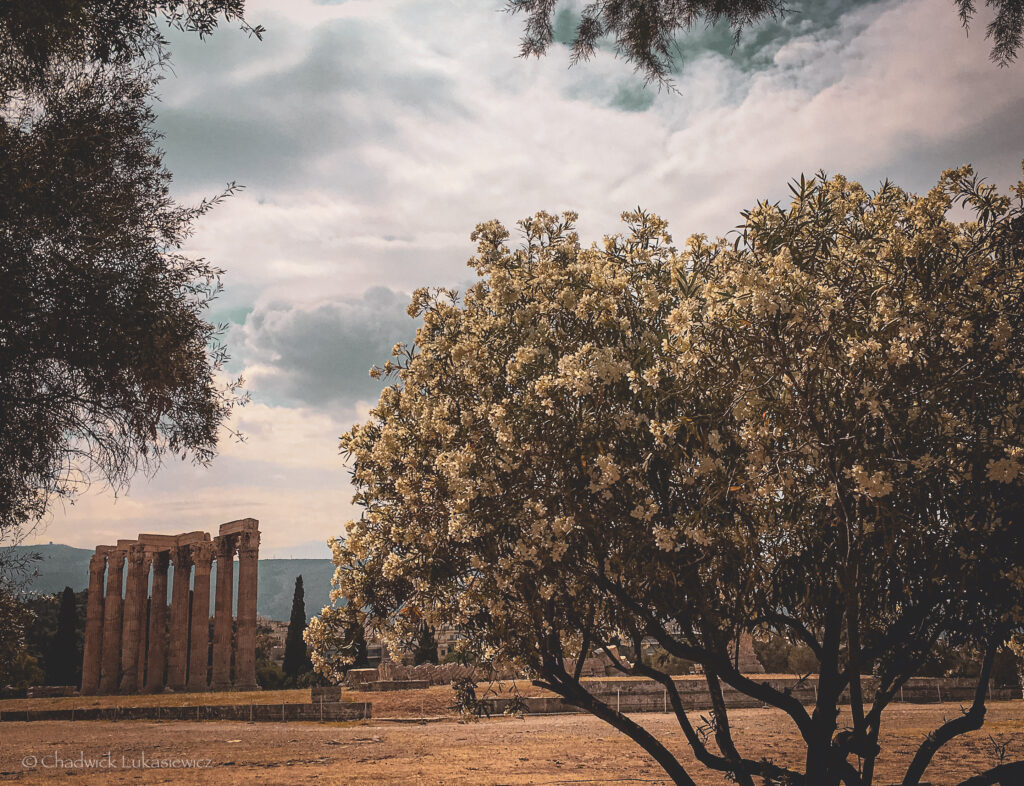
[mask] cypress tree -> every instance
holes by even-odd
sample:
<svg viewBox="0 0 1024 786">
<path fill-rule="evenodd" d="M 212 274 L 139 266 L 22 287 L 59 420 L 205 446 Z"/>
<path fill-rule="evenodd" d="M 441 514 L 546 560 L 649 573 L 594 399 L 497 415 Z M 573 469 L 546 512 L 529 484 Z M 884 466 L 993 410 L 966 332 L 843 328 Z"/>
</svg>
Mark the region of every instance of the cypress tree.
<svg viewBox="0 0 1024 786">
<path fill-rule="evenodd" d="M 352 640 L 355 653 L 355 658 L 350 668 L 368 668 L 369 664 L 367 643 L 365 637 L 365 630 L 361 622 L 357 620 L 355 624 L 355 628 L 352 632 Z"/>
<path fill-rule="evenodd" d="M 77 627 L 77 614 L 75 594 L 70 587 L 65 587 L 61 597 L 56 630 L 51 640 L 46 659 L 47 683 L 53 685 L 78 685 L 79 678 L 81 651 Z"/>
<path fill-rule="evenodd" d="M 420 626 L 419 635 L 414 652 L 414 664 L 419 665 L 427 663 L 438 664 L 438 647 L 433 628 L 425 623 Z"/>
<path fill-rule="evenodd" d="M 306 626 L 306 616 L 304 602 L 304 592 L 302 575 L 296 577 L 290 620 L 286 637 L 283 670 L 293 684 L 300 673 L 312 670 L 312 665 L 302 636 Z"/>
</svg>

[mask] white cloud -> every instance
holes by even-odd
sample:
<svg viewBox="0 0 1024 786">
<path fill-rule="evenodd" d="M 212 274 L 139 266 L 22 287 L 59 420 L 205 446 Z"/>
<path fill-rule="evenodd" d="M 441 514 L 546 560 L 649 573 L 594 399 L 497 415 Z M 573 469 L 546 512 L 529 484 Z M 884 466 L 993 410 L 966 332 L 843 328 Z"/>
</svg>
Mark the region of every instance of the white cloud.
<svg viewBox="0 0 1024 786">
<path fill-rule="evenodd" d="M 238 352 L 247 360 L 243 373 L 254 396 L 277 403 L 284 402 L 318 406 L 348 405 L 361 399 L 377 399 L 383 386 L 381 382 L 370 377 L 369 370 L 390 360 L 393 346 L 398 342 L 412 344 L 415 325 L 406 312 L 410 296 L 382 287 L 372 287 L 359 297 L 345 297 L 302 303 L 261 300 L 247 316 L 244 324 L 231 335 L 242 342 Z"/>
<path fill-rule="evenodd" d="M 469 234 L 476 222 L 497 217 L 508 223 L 539 210 L 579 209 L 585 238 L 616 231 L 619 212 L 640 205 L 667 217 L 679 242 L 690 232 L 724 233 L 759 198 L 783 199 L 787 179 L 822 167 L 873 184 L 888 176 L 915 190 L 927 189 L 944 167 L 974 160 L 982 173 L 1004 184 L 1019 175 L 1024 107 L 1023 65 L 999 70 L 988 61 L 989 44 L 979 33 L 966 38 L 952 9 L 926 0 L 897 0 L 860 6 L 828 25 L 792 24 L 787 39 L 744 45 L 742 63 L 709 51 L 688 61 L 678 85 L 681 93 L 645 97 L 629 65 L 606 54 L 570 70 L 563 50 L 535 62 L 515 58 L 520 21 L 497 12 L 501 2 L 400 3 L 381 0 L 335 4 L 250 2 L 249 19 L 269 27 L 263 44 L 220 31 L 210 42 L 176 41 L 176 76 L 166 82 L 160 118 L 179 192 L 191 199 L 235 178 L 248 189 L 203 219 L 190 247 L 228 270 L 222 309 L 252 309 L 247 322 L 231 331 L 236 365 L 248 368 L 256 401 L 281 405 L 249 410 L 251 438 L 247 446 L 228 446 L 210 471 L 170 467 L 114 505 L 109 496 L 89 496 L 50 527 L 78 543 L 102 541 L 114 528 L 152 521 L 179 531 L 244 515 L 258 515 L 271 542 L 316 540 L 337 533 L 352 508 L 335 444 L 357 399 L 369 399 L 366 371 L 394 342 L 406 338 L 395 302 L 373 301 L 373 286 L 404 294 L 421 285 L 461 284 L 468 278 Z M 622 97 L 633 96 L 633 111 L 622 110 Z"/>
<path fill-rule="evenodd" d="M 361 401 L 334 414 L 307 408 L 272 407 L 255 402 L 235 411 L 229 426 L 246 434 L 243 443 L 231 439 L 225 429 L 220 454 L 208 468 L 171 460 L 151 478 L 137 477 L 128 492 L 115 499 L 111 491 L 96 486 L 71 506 L 55 512 L 51 522 L 34 539 L 39 542 L 50 540 L 87 548 L 144 533 L 174 533 L 197 530 L 214 533 L 221 523 L 244 517 L 260 519 L 263 554 L 286 553 L 297 543 L 320 543 L 320 556 L 329 556 L 325 543 L 329 536 L 342 534 L 344 523 L 356 513 L 343 457 L 338 452 L 338 439 L 352 424 L 366 416 L 371 402 Z"/>
<path fill-rule="evenodd" d="M 266 162 L 261 144 L 233 155 L 252 169 L 236 173 L 250 190 L 205 219 L 195 239 L 195 248 L 229 268 L 229 285 L 280 288 L 293 297 L 358 292 L 377 285 L 405 288 L 464 280 L 469 233 L 477 221 L 498 217 L 509 223 L 539 209 L 579 209 L 583 231 L 591 236 L 614 230 L 618 213 L 639 204 L 665 214 L 678 234 L 731 229 L 740 210 L 761 197 L 781 197 L 788 178 L 823 167 L 875 182 L 895 170 L 923 189 L 947 166 L 971 158 L 997 176 L 1016 168 L 1020 145 L 992 149 L 989 136 L 1024 123 L 1024 83 L 1017 69 L 995 69 L 982 36 L 966 37 L 954 13 L 939 13 L 925 0 L 869 5 L 848 13 L 834 26 L 772 45 L 775 57 L 767 70 L 743 71 L 721 55 L 709 54 L 688 64 L 679 85 L 683 95 L 661 94 L 647 112 L 621 112 L 610 104 L 619 87 L 637 84 L 628 65 L 605 55 L 571 70 L 558 50 L 539 62 L 514 58 L 519 23 L 475 1 L 419 8 L 382 2 L 361 9 L 357 29 L 348 18 L 285 33 L 308 58 L 285 75 L 236 83 L 233 91 L 213 82 L 203 103 L 210 125 L 242 106 L 279 150 Z M 170 148 L 182 143 L 191 157 L 193 140 L 168 137 Z M 914 158 L 913 172 L 902 167 L 909 156 Z M 340 14 L 349 4 L 327 7 Z"/>
</svg>

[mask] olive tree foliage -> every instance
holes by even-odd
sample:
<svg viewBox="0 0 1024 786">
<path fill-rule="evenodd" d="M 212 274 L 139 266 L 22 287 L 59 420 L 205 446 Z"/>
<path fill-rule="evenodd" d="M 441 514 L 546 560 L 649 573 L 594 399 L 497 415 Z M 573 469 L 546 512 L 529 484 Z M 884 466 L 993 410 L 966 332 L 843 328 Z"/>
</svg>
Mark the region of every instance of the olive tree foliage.
<svg viewBox="0 0 1024 786">
<path fill-rule="evenodd" d="M 7 98 L 7 91 L 23 85 L 38 85 L 54 75 L 83 66 L 106 65 L 135 65 L 139 60 L 160 61 L 167 55 L 168 42 L 164 36 L 165 28 L 193 32 L 203 37 L 210 35 L 221 21 L 236 22 L 247 32 L 258 37 L 263 33 L 263 27 L 250 25 L 243 19 L 245 0 L 49 0 L 42 2 L 16 0 L 0 5 L 0 94 Z"/>
<path fill-rule="evenodd" d="M 219 291 L 221 271 L 203 259 L 190 258 L 180 251 L 197 219 L 231 191 L 192 207 L 173 200 L 150 105 L 166 54 L 158 20 L 206 35 L 221 17 L 237 19 L 242 2 L 96 2 L 13 2 L 0 6 L 0 543 L 16 542 L 43 517 L 55 499 L 72 499 L 77 491 L 97 478 L 121 488 L 139 468 L 154 468 L 170 453 L 206 462 L 215 452 L 218 432 L 232 406 L 245 398 L 219 373 L 226 356 L 218 328 L 206 319 L 206 310 Z M 8 579 L 18 566 L 0 556 L 0 575 Z"/>
<path fill-rule="evenodd" d="M 476 655 L 516 664 L 565 700 L 607 721 L 646 749 L 677 784 L 694 782 L 666 744 L 589 692 L 580 677 L 585 657 L 628 643 L 637 661 L 615 660 L 622 673 L 660 681 L 697 761 L 742 783 L 872 784 L 883 710 L 924 661 L 937 638 L 977 647 L 982 662 L 975 703 L 924 740 L 903 782 L 917 784 L 936 750 L 955 735 L 980 727 L 993 656 L 1024 621 L 1024 307 L 1024 182 L 1007 197 L 963 169 L 947 172 L 928 195 L 914 196 L 888 183 L 872 194 L 843 177 L 800 179 L 788 205 L 757 204 L 732 240 L 693 236 L 676 250 L 662 220 L 640 211 L 624 214 L 626 231 L 584 248 L 574 230 L 575 215 L 540 214 L 519 223 L 520 244 L 495 220 L 475 229 L 477 283 L 460 298 L 449 290 L 419 290 L 409 310 L 423 319 L 412 347 L 400 346 L 380 373 L 394 376 L 368 420 L 342 437 L 362 515 L 334 542 L 336 602 L 306 629 L 317 669 L 331 670 L 345 654 L 337 645 L 344 609 L 356 608 L 393 649 L 408 645 L 420 623 L 458 625 Z M 776 633 L 809 647 L 817 660 L 818 699 L 813 707 L 737 669 L 730 652 L 743 631 Z M 790 771 L 772 762 L 765 751 L 740 751 L 732 737 L 722 685 L 787 712 L 807 751 L 803 767 Z M 697 731 L 668 674 L 643 658 L 644 641 L 702 665 L 713 706 L 712 736 Z M 852 722 L 838 728 L 838 706 L 843 693 L 850 695 Z M 954 205 L 971 215 L 958 223 L 947 217 Z"/>
<path fill-rule="evenodd" d="M 781 0 L 594 0 L 583 5 L 571 45 L 572 63 L 590 59 L 603 39 L 612 39 L 617 54 L 631 63 L 646 79 L 666 84 L 674 66 L 679 36 L 702 22 L 710 27 L 723 21 L 728 24 L 737 43 L 744 29 L 764 20 L 777 20 L 794 10 Z M 1002 67 L 1015 61 L 1024 36 L 1024 0 L 986 0 L 986 5 L 994 9 L 995 15 L 987 27 L 986 35 L 992 41 L 991 60 Z M 521 55 L 539 57 L 547 53 L 554 39 L 554 20 L 556 12 L 566 4 L 557 0 L 508 0 L 506 7 L 509 12 L 524 15 Z M 976 12 L 975 0 L 953 0 L 965 30 L 969 29 Z"/>
</svg>

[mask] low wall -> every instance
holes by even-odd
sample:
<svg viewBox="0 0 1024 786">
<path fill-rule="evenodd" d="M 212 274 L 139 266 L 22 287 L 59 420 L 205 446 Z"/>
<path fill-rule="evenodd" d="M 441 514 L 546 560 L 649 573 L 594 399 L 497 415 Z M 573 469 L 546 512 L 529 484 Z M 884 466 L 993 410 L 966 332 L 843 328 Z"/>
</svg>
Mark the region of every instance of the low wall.
<svg viewBox="0 0 1024 786">
<path fill-rule="evenodd" d="M 363 690 L 370 691 L 391 691 L 421 689 L 427 689 L 431 683 L 427 680 L 413 680 L 382 680 L 363 684 Z"/>
<path fill-rule="evenodd" d="M 65 685 L 63 686 L 33 686 L 27 689 L 25 693 L 26 698 L 65 697 L 74 695 L 79 692 L 75 686 Z"/>
<path fill-rule="evenodd" d="M 353 676 L 353 680 L 368 681 L 394 681 L 425 680 L 431 685 L 447 685 L 458 679 L 468 678 L 484 681 L 491 679 L 511 679 L 517 676 L 508 666 L 492 670 L 483 666 L 468 666 L 455 663 L 433 664 L 427 663 L 414 666 L 405 665 L 386 660 L 377 667 L 377 679 L 370 680 L 358 670 L 359 674 Z"/>
<path fill-rule="evenodd" d="M 372 717 L 372 707 L 370 703 L 325 701 L 306 704 L 293 703 L 279 704 L 209 705 L 174 707 L 96 707 L 72 709 L 25 710 L 0 710 L 0 722 L 58 720 L 101 720 L 110 721 L 133 720 L 189 720 L 193 721 L 216 720 L 259 721 L 344 721 L 368 719 Z"/>
<path fill-rule="evenodd" d="M 668 712 L 672 709 L 666 689 L 654 680 L 618 679 L 586 680 L 584 687 L 597 698 L 622 712 Z M 893 701 L 910 703 L 973 702 L 975 682 L 969 679 L 939 678 L 913 678 L 907 683 Z M 780 692 L 787 692 L 805 704 L 813 704 L 817 697 L 817 679 L 780 678 L 755 680 L 769 685 Z M 706 683 L 702 680 L 674 680 L 684 708 L 688 710 L 702 710 L 712 707 Z M 525 699 L 529 714 L 571 712 L 583 712 L 558 697 L 530 697 Z M 763 703 L 723 684 L 723 697 L 728 708 L 763 707 Z M 993 701 L 1022 699 L 1020 687 L 990 688 L 988 698 Z M 510 699 L 499 698 L 483 700 L 491 714 L 502 714 Z M 864 680 L 865 701 L 871 701 L 877 688 L 876 680 Z M 849 703 L 848 691 L 844 691 L 839 703 Z"/>
</svg>

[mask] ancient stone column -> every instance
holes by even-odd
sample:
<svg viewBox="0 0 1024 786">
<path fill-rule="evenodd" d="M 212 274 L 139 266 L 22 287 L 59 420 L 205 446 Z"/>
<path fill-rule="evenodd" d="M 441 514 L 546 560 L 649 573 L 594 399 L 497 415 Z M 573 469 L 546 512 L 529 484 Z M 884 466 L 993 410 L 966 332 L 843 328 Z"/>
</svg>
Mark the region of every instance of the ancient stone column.
<svg viewBox="0 0 1024 786">
<path fill-rule="evenodd" d="M 149 627 L 149 642 L 145 686 L 146 691 L 157 692 L 163 689 L 166 658 L 167 630 L 167 594 L 169 553 L 165 551 L 153 555 L 153 580 L 151 597 Z"/>
<path fill-rule="evenodd" d="M 235 536 L 223 536 L 215 539 L 215 550 L 217 565 L 213 650 L 213 670 L 211 684 L 212 690 L 229 690 L 231 686 L 231 676 L 230 672 L 232 648 L 233 596 L 233 565 L 235 546 Z"/>
<path fill-rule="evenodd" d="M 87 612 L 84 638 L 81 693 L 85 695 L 95 694 L 99 689 L 101 661 L 104 603 L 103 588 L 104 575 L 106 568 L 106 547 L 100 546 L 90 560 L 90 578 L 88 591 Z"/>
<path fill-rule="evenodd" d="M 138 674 L 138 667 L 140 640 L 142 634 L 141 621 L 145 613 L 145 596 L 148 583 L 148 575 L 144 574 L 145 558 L 144 548 L 142 544 L 135 543 L 128 547 L 128 572 L 125 593 L 121 645 L 121 672 L 120 693 L 134 693 L 139 689 Z"/>
<path fill-rule="evenodd" d="M 257 587 L 259 532 L 254 528 L 241 533 L 238 551 L 239 555 L 239 582 L 237 608 L 237 626 L 235 660 L 235 688 L 239 690 L 258 690 L 255 671 L 255 652 L 257 628 Z"/>
<path fill-rule="evenodd" d="M 107 579 L 104 606 L 100 688 L 100 693 L 112 693 L 118 690 L 122 632 L 122 610 L 123 606 L 122 595 L 123 569 L 126 553 L 124 549 L 118 548 L 108 553 Z"/>
<path fill-rule="evenodd" d="M 153 554 L 146 548 L 144 555 L 142 570 L 143 577 L 142 582 L 141 606 L 139 612 L 139 643 L 137 659 L 137 690 L 143 690 L 148 647 L 148 634 L 149 620 L 148 615 L 149 605 L 150 571 L 153 564 Z"/>
<path fill-rule="evenodd" d="M 210 577 L 213 553 L 213 544 L 208 541 L 193 544 L 191 556 L 195 571 L 192 604 L 191 643 L 190 649 L 188 687 L 188 691 L 204 691 L 208 689 L 207 680 L 208 672 Z"/>
<path fill-rule="evenodd" d="M 179 546 L 169 553 L 174 566 L 168 649 L 167 686 L 176 691 L 184 690 L 186 683 L 186 674 L 188 662 L 188 628 L 190 577 L 192 565 L 189 546 Z"/>
</svg>

